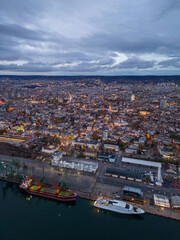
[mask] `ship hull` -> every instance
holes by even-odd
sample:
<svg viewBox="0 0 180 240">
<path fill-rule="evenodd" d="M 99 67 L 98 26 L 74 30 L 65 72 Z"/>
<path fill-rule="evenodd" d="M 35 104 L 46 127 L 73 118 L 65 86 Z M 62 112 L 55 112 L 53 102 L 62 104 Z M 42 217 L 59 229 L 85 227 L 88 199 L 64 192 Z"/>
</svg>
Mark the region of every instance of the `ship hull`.
<svg viewBox="0 0 180 240">
<path fill-rule="evenodd" d="M 137 215 L 141 214 L 143 213 L 139 213 L 131 211 L 126 211 L 126 210 L 122 208 L 123 209 L 118 208 L 118 209 L 107 207 L 103 206 L 99 206 L 93 205 L 96 207 L 100 209 L 112 212 L 114 212 L 122 214 Z"/>
<path fill-rule="evenodd" d="M 144 212 L 145 211 L 141 209 L 125 202 L 118 200 L 114 200 L 106 199 L 102 197 L 100 197 L 95 201 L 94 206 L 100 209 L 107 210 L 105 211 L 110 211 L 123 214 L 136 215 L 143 214 Z"/>
<path fill-rule="evenodd" d="M 36 195 L 37 196 L 46 198 L 55 200 L 63 202 L 75 202 L 76 200 L 75 196 L 68 197 L 64 198 L 63 197 L 59 197 L 56 195 L 44 193 L 42 193 L 35 191 L 31 191 L 27 189 L 21 189 L 24 191 L 32 195 Z"/>
</svg>

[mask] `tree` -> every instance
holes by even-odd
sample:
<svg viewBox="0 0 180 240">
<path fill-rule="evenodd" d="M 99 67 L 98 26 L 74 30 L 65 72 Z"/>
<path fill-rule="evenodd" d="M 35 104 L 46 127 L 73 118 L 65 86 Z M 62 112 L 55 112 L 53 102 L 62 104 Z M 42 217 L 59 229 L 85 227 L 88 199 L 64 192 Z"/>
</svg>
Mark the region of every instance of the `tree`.
<svg viewBox="0 0 180 240">
<path fill-rule="evenodd" d="M 32 176 L 32 170 L 33 172 L 32 164 L 30 164 L 28 170 L 28 176 Z"/>
<path fill-rule="evenodd" d="M 98 139 L 98 132 L 96 131 L 94 131 L 92 135 L 93 139 L 93 140 L 97 141 Z"/>
<path fill-rule="evenodd" d="M 38 137 L 41 135 L 39 132 L 35 132 L 34 135 Z"/>
<path fill-rule="evenodd" d="M 0 129 L 0 135 L 2 135 L 8 132 L 6 131 L 8 130 L 3 129 Z"/>
<path fill-rule="evenodd" d="M 23 162 L 23 170 L 24 172 L 27 168 L 27 164 L 26 166 L 25 162 Z"/>
<path fill-rule="evenodd" d="M 60 186 L 61 190 L 66 190 L 67 188 L 67 187 L 66 183 L 62 180 L 61 185 Z"/>
<path fill-rule="evenodd" d="M 20 161 L 19 160 L 15 162 L 15 164 L 18 170 L 21 166 Z"/>
<path fill-rule="evenodd" d="M 151 179 L 148 175 L 148 177 L 146 177 L 145 181 L 146 179 L 146 183 L 148 183 L 152 180 Z"/>
</svg>

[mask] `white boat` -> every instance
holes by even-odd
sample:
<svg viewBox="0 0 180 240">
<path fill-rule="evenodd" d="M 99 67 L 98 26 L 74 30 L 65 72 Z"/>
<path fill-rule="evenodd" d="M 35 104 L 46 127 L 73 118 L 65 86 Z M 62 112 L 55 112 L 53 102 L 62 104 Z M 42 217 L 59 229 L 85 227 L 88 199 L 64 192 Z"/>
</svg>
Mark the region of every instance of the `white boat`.
<svg viewBox="0 0 180 240">
<path fill-rule="evenodd" d="M 100 197 L 95 201 L 94 205 L 95 207 L 106 210 L 124 214 L 141 214 L 145 213 L 144 210 L 141 209 L 137 207 L 127 203 L 123 201 L 117 200 L 113 200 L 102 197 Z"/>
</svg>

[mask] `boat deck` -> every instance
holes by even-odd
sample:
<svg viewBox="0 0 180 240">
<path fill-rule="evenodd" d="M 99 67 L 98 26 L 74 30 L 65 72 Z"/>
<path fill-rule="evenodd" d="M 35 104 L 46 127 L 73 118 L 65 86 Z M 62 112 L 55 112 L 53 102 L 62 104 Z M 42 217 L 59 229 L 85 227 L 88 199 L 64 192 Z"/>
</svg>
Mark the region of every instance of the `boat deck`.
<svg viewBox="0 0 180 240">
<path fill-rule="evenodd" d="M 44 187 L 41 187 L 39 191 L 40 193 L 44 193 L 56 195 L 57 191 L 56 189 Z M 58 197 L 64 197 L 64 198 L 69 196 L 69 192 L 65 191 L 60 191 L 58 195 Z M 37 185 L 33 185 L 28 189 L 31 191 L 37 191 L 39 187 Z"/>
<path fill-rule="evenodd" d="M 58 196 L 59 197 L 68 197 L 70 195 L 68 194 L 70 193 L 66 192 L 63 191 L 59 193 Z"/>
<path fill-rule="evenodd" d="M 57 190 L 55 189 L 47 188 L 43 187 L 40 189 L 40 193 L 45 193 L 56 194 Z"/>
<path fill-rule="evenodd" d="M 28 189 L 31 191 L 37 191 L 39 187 L 40 186 L 34 185 L 33 185 Z"/>
</svg>

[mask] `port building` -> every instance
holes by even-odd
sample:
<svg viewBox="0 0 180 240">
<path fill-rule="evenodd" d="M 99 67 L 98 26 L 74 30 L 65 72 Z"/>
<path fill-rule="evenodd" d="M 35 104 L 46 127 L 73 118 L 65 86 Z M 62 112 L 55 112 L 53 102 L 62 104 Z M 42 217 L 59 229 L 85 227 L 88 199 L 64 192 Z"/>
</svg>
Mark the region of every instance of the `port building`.
<svg viewBox="0 0 180 240">
<path fill-rule="evenodd" d="M 132 187 L 128 186 L 124 186 L 123 191 L 123 200 L 134 202 L 139 204 L 143 204 L 145 203 L 144 196 L 144 195 L 141 189 L 139 188 Z"/>
<path fill-rule="evenodd" d="M 51 161 L 51 165 L 54 166 L 58 166 L 63 156 L 63 153 L 59 151 L 58 151 L 54 153 L 51 158 L 52 158 Z"/>
<path fill-rule="evenodd" d="M 171 204 L 174 209 L 175 210 L 176 210 L 180 211 L 180 196 L 172 196 L 171 199 Z"/>
<path fill-rule="evenodd" d="M 163 207 L 170 208 L 170 204 L 169 200 L 166 196 L 157 194 L 155 194 L 153 195 L 154 199 L 154 204 L 157 206 Z"/>
<path fill-rule="evenodd" d="M 162 177 L 161 172 L 162 164 L 159 162 L 145 161 L 147 160 L 136 159 L 123 157 L 122 160 L 122 164 L 125 163 L 123 164 L 128 164 L 129 166 L 129 164 L 141 166 L 145 166 L 153 168 L 156 168 L 158 172 L 157 173 L 157 180 L 156 184 L 158 185 L 162 185 L 163 180 Z"/>
<path fill-rule="evenodd" d="M 74 169 L 87 172 L 96 173 L 96 172 L 98 168 L 98 163 L 94 161 L 89 161 L 77 159 L 67 160 L 61 159 L 59 162 L 58 166 L 60 167 Z"/>
<path fill-rule="evenodd" d="M 133 181 L 142 182 L 142 174 L 140 173 L 131 172 L 123 169 L 113 168 L 107 168 L 105 174 L 107 176 L 114 177 L 122 179 L 130 180 Z"/>
</svg>

